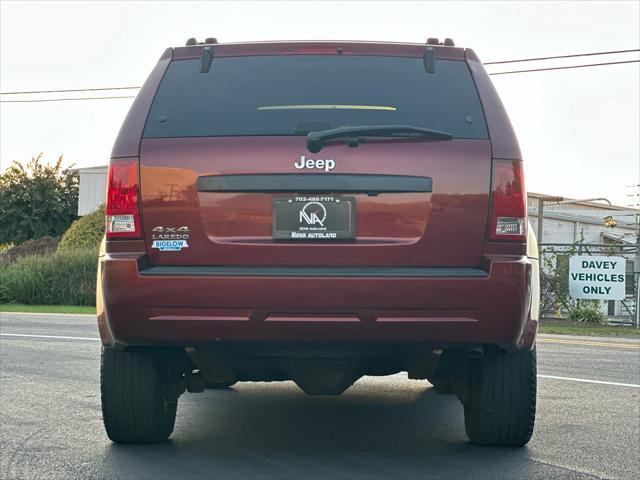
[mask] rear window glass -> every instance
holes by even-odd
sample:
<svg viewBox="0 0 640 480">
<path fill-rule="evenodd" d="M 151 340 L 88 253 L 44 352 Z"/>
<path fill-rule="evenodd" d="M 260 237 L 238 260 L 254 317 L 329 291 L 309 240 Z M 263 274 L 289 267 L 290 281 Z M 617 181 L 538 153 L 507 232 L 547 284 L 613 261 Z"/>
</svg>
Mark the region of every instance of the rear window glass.
<svg viewBox="0 0 640 480">
<path fill-rule="evenodd" d="M 214 58 L 209 73 L 200 73 L 200 59 L 175 61 L 170 64 L 155 96 L 144 132 L 144 138 L 279 135 L 302 135 L 311 130 L 366 125 L 411 125 L 444 131 L 457 138 L 488 139 L 482 108 L 475 87 L 465 61 L 437 60 L 435 73 L 426 73 L 422 58 L 322 55 L 277 56 L 251 56 Z"/>
</svg>

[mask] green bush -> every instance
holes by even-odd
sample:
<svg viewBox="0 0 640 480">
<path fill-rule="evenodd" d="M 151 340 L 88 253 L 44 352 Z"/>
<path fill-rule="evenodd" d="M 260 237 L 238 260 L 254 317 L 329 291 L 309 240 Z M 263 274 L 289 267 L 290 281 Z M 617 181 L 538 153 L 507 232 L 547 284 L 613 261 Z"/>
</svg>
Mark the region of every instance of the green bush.
<svg viewBox="0 0 640 480">
<path fill-rule="evenodd" d="M 57 237 L 63 233 L 77 216 L 79 184 L 77 174 L 68 169 L 62 169 L 62 156 L 53 164 L 41 163 L 42 153 L 25 165 L 14 161 L 0 176 L 0 244 L 13 243 L 18 245 L 28 240 L 49 236 Z"/>
<path fill-rule="evenodd" d="M 97 251 L 92 248 L 68 250 L 47 255 L 34 255 L 21 258 L 12 264 L 0 265 L 0 303 L 40 304 L 45 305 L 95 305 L 95 292 L 98 256 Z"/>
<path fill-rule="evenodd" d="M 84 216 L 73 222 L 64 234 L 58 246 L 58 250 L 62 251 L 77 248 L 93 248 L 97 249 L 105 232 L 105 211 L 104 205 L 94 212 Z"/>
<path fill-rule="evenodd" d="M 601 324 L 606 322 L 606 315 L 599 309 L 599 301 L 587 300 L 578 300 L 575 305 L 569 309 L 569 319 L 575 321 L 589 323 L 597 323 Z"/>
</svg>

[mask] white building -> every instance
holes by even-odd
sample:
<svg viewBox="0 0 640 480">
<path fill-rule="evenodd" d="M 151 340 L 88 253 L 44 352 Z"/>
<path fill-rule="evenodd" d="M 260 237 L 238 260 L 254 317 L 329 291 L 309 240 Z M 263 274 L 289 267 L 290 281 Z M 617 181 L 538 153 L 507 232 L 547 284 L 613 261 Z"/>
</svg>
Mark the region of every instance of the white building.
<svg viewBox="0 0 640 480">
<path fill-rule="evenodd" d="M 576 200 L 530 192 L 527 195 L 529 221 L 538 237 L 538 213 L 540 200 L 544 200 L 543 215 L 543 227 L 542 238 L 537 238 L 540 244 L 570 244 L 580 241 L 589 244 L 636 244 L 636 216 L 640 210 L 608 204 L 606 200 L 594 201 Z M 611 217 L 615 223 L 616 227 L 608 227 L 605 223 L 606 217 Z"/>
<path fill-rule="evenodd" d="M 101 205 L 105 203 L 106 197 L 107 166 L 99 166 L 95 167 L 81 168 L 76 169 L 79 176 L 79 190 L 78 215 L 83 216 L 96 210 Z"/>
</svg>

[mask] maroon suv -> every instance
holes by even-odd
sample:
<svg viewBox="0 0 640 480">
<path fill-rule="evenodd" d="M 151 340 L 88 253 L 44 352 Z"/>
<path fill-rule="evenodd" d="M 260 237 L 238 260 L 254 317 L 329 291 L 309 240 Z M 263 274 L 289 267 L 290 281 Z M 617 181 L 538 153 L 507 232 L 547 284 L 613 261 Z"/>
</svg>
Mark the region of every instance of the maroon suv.
<svg viewBox="0 0 640 480">
<path fill-rule="evenodd" d="M 410 379 L 427 379 L 439 393 L 454 393 L 464 405 L 466 432 L 472 442 L 491 445 L 526 445 L 532 433 L 535 414 L 537 304 L 532 293 L 537 284 L 537 262 L 527 239 L 526 201 L 521 154 L 510 122 L 489 78 L 474 51 L 431 39 L 425 44 L 361 42 L 275 42 L 218 44 L 213 38 L 201 44 L 191 39 L 184 48 L 167 48 L 137 96 L 115 142 L 109 169 L 106 211 L 107 234 L 101 257 L 98 282 L 98 321 L 103 345 L 101 375 L 103 417 L 108 437 L 117 442 L 149 442 L 166 440 L 173 430 L 178 398 L 184 391 L 199 392 L 206 388 L 227 388 L 236 382 L 292 380 L 309 395 L 338 395 L 364 375 L 388 375 L 406 371 Z"/>
</svg>

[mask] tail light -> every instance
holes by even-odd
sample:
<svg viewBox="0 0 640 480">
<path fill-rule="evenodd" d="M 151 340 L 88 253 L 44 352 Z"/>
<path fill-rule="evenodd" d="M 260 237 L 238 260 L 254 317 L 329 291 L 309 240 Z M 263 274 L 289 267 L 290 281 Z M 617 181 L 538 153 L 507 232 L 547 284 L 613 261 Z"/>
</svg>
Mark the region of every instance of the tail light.
<svg viewBox="0 0 640 480">
<path fill-rule="evenodd" d="M 140 220 L 138 200 L 139 194 L 138 169 L 138 159 L 126 159 L 112 161 L 108 167 L 106 214 L 106 233 L 107 239 L 122 238 L 132 238 L 140 236 Z"/>
<path fill-rule="evenodd" d="M 521 161 L 499 160 L 493 160 L 493 166 L 491 210 L 490 239 L 495 240 L 525 241 L 527 224 L 526 216 L 526 195 L 522 165 Z"/>
</svg>

